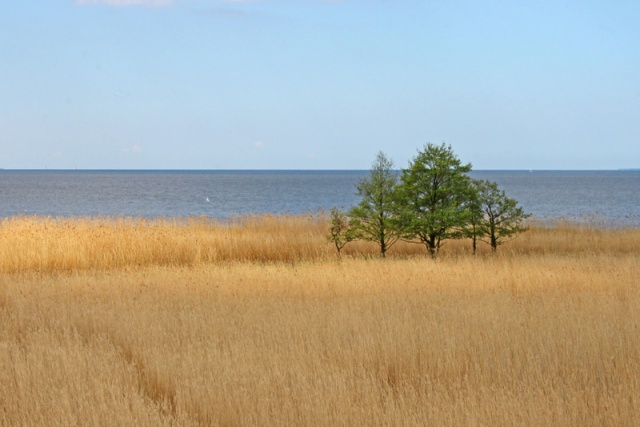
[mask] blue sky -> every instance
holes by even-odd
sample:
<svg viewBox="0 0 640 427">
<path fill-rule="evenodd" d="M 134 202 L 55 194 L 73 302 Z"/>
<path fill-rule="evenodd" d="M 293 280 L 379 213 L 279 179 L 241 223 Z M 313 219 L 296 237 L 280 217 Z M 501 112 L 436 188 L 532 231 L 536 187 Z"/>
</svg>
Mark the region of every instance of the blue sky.
<svg viewBox="0 0 640 427">
<path fill-rule="evenodd" d="M 368 169 L 378 150 L 383 150 L 402 168 L 426 142 L 450 144 L 462 160 L 473 164 L 475 169 L 610 169 L 640 167 L 640 1 L 577 1 L 311 0 L 36 0 L 22 1 L 0 0 L 0 168 L 94 169 Z"/>
</svg>

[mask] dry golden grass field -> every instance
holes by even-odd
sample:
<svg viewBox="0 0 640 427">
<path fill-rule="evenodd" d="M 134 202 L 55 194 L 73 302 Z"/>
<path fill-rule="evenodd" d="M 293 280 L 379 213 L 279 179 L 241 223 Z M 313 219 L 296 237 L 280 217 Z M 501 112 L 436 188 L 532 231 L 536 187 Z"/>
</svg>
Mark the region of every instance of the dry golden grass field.
<svg viewBox="0 0 640 427">
<path fill-rule="evenodd" d="M 325 238 L 328 220 L 320 216 L 278 217 L 241 218 L 228 225 L 204 219 L 174 220 L 13 218 L 0 221 L 0 426 L 591 426 L 640 426 L 640 229 L 603 229 L 559 222 L 550 227 L 533 223 L 530 231 L 500 247 L 494 257 L 486 247 L 474 258 L 468 241 L 447 242 L 437 260 L 429 259 L 423 246 L 403 243 L 393 247 L 385 261 L 376 256 L 376 247 L 359 241 L 347 246 L 341 261 Z"/>
</svg>

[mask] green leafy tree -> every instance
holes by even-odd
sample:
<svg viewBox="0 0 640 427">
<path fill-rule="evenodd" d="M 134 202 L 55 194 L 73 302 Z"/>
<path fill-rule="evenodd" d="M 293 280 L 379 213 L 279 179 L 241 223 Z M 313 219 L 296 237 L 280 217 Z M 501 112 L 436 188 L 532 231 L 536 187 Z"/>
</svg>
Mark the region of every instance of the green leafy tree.
<svg viewBox="0 0 640 427">
<path fill-rule="evenodd" d="M 476 229 L 481 241 L 489 244 L 493 252 L 496 252 L 498 246 L 507 240 L 529 229 L 524 225 L 524 221 L 531 215 L 525 213 L 516 200 L 506 196 L 504 190 L 500 190 L 497 184 L 493 182 L 487 181 L 473 180 L 473 186 L 475 190 L 476 203 L 479 208 L 479 216 L 475 216 L 477 222 Z"/>
<path fill-rule="evenodd" d="M 347 243 L 351 242 L 357 238 L 354 228 L 350 224 L 347 214 L 335 207 L 333 207 L 330 213 L 330 228 L 329 233 L 326 238 L 335 245 L 339 258 L 341 255 L 341 251 Z"/>
<path fill-rule="evenodd" d="M 372 166 L 369 176 L 361 180 L 357 185 L 357 195 L 361 197 L 359 204 L 351 209 L 349 213 L 351 224 L 359 237 L 365 240 L 376 242 L 380 248 L 381 257 L 385 257 L 386 251 L 398 241 L 399 237 L 394 216 L 395 190 L 397 182 L 397 176 L 393 169 L 393 163 L 383 152 L 379 152 Z"/>
<path fill-rule="evenodd" d="M 479 227 L 484 218 L 484 214 L 478 191 L 477 181 L 472 181 L 468 195 L 469 199 L 467 203 L 468 215 L 467 223 L 463 229 L 464 235 L 472 240 L 473 255 L 476 255 L 477 251 L 477 241 L 484 235 L 484 231 Z"/>
<path fill-rule="evenodd" d="M 402 227 L 402 234 L 405 239 L 415 239 L 424 244 L 432 257 L 436 257 L 445 239 L 461 238 L 469 216 L 468 203 L 470 199 L 471 185 L 467 173 L 471 171 L 471 164 L 462 164 L 450 146 L 427 144 L 414 158 L 407 169 L 403 170 L 398 190 L 398 219 Z"/>
</svg>

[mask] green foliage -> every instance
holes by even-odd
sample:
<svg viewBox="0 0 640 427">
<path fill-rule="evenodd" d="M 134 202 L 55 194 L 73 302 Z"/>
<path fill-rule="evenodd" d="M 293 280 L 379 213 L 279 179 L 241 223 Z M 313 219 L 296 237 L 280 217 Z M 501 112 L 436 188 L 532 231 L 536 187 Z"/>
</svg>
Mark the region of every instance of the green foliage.
<svg viewBox="0 0 640 427">
<path fill-rule="evenodd" d="M 499 189 L 498 184 L 488 181 L 473 180 L 472 184 L 474 189 L 474 200 L 471 218 L 473 219 L 475 233 L 473 239 L 477 237 L 482 241 L 490 245 L 494 253 L 500 244 L 519 233 L 528 229 L 522 222 L 531 215 L 524 213 L 522 208 L 517 205 L 517 201 L 506 196 L 505 192 Z"/>
<path fill-rule="evenodd" d="M 470 187 L 469 198 L 467 203 L 468 215 L 468 219 L 466 224 L 463 229 L 463 234 L 472 240 L 472 244 L 473 254 L 476 255 L 477 251 L 477 242 L 484 234 L 483 230 L 479 227 L 484 218 L 484 215 L 478 191 L 477 181 L 472 181 Z"/>
<path fill-rule="evenodd" d="M 355 229 L 350 224 L 347 214 L 334 207 L 333 207 L 330 213 L 330 231 L 326 238 L 335 245 L 339 256 L 341 256 L 341 251 L 346 244 L 356 239 L 357 235 Z"/>
<path fill-rule="evenodd" d="M 393 162 L 382 152 L 378 152 L 369 175 L 357 184 L 357 195 L 361 197 L 361 201 L 346 214 L 335 208 L 331 211 L 331 229 L 328 239 L 334 243 L 340 256 L 341 250 L 348 242 L 360 238 L 378 243 L 382 257 L 400 239 L 425 245 L 429 254 L 435 258 L 445 240 L 467 237 L 472 239 L 474 255 L 479 240 L 489 244 L 495 253 L 498 246 L 519 233 L 527 230 L 524 222 L 529 216 L 493 182 L 472 180 L 468 175 L 472 168 L 470 163 L 462 164 L 449 145 L 426 144 L 411 161 L 408 168 L 403 170 L 399 180 L 393 169 Z"/>
<path fill-rule="evenodd" d="M 361 197 L 359 204 L 350 210 L 351 225 L 358 236 L 363 239 L 375 242 L 379 245 L 382 257 L 385 257 L 386 251 L 398 241 L 399 237 L 394 216 L 395 191 L 397 177 L 393 170 L 393 163 L 383 152 L 379 152 L 372 166 L 369 176 L 361 180 L 357 186 L 357 195 Z"/>
<path fill-rule="evenodd" d="M 415 239 L 424 244 L 432 257 L 436 256 L 444 240 L 462 237 L 469 218 L 468 204 L 471 192 L 470 178 L 466 174 L 471 171 L 471 164 L 462 164 L 453 151 L 451 146 L 427 144 L 414 158 L 407 169 L 403 170 L 398 190 L 398 221 L 402 226 L 402 237 L 406 239 Z"/>
</svg>

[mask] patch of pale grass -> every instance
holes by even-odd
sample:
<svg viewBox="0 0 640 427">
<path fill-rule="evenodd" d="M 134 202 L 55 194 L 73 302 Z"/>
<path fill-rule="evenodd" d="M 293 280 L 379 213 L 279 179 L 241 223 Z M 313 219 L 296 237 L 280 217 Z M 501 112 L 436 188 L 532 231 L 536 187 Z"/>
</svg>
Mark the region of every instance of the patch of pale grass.
<svg viewBox="0 0 640 427">
<path fill-rule="evenodd" d="M 227 223 L 205 218 L 172 219 L 72 218 L 15 217 L 0 220 L 0 273 L 15 273 L 36 272 L 47 273 L 138 268 L 152 266 L 193 266 L 232 262 L 296 262 L 325 261 L 337 258 L 335 250 L 326 238 L 329 227 L 328 219 L 321 215 L 285 216 L 263 216 L 237 218 Z M 568 256 L 598 254 L 637 254 L 640 238 L 640 229 L 604 229 L 563 222 L 551 228 L 533 223 L 530 230 L 498 248 L 499 256 L 534 255 Z M 469 257 L 471 250 L 470 240 L 446 241 L 440 254 L 442 258 Z M 349 243 L 343 251 L 347 257 L 376 257 L 380 249 L 373 243 L 360 241 Z M 425 256 L 426 252 L 424 245 L 399 241 L 387 254 L 391 257 Z M 480 243 L 479 252 L 483 257 L 490 253 L 488 246 Z"/>
<path fill-rule="evenodd" d="M 79 269 L 72 273 L 0 274 L 0 425 L 329 425 L 635 426 L 640 424 L 640 253 L 628 244 L 626 236 L 606 233 L 592 237 L 597 244 L 588 249 L 576 248 L 563 237 L 581 235 L 579 230 L 558 231 L 560 237 L 542 230 L 521 237 L 499 256 L 463 256 L 450 244 L 448 254 L 434 262 L 423 256 L 382 260 L 356 256 L 339 262 L 327 257 L 269 262 L 246 260 L 96 271 Z M 610 253 L 599 249 L 613 241 L 622 246 Z M 554 242 L 525 251 L 525 242 Z"/>
</svg>

